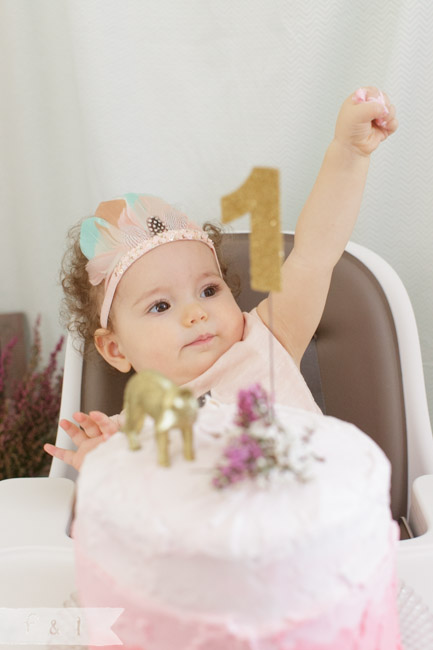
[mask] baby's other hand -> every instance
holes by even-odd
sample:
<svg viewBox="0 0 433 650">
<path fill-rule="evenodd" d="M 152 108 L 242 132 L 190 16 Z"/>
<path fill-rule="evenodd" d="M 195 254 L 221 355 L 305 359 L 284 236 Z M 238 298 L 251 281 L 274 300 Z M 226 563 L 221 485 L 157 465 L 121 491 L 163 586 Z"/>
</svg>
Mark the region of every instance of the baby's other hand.
<svg viewBox="0 0 433 650">
<path fill-rule="evenodd" d="M 391 104 L 387 95 L 374 87 L 364 87 L 353 93 L 344 101 L 337 119 L 335 134 L 335 140 L 361 155 L 367 156 L 374 151 L 383 140 L 396 131 L 398 127 L 395 106 Z"/>
<path fill-rule="evenodd" d="M 69 450 L 60 448 L 48 443 L 44 444 L 44 450 L 49 454 L 67 463 L 79 471 L 86 454 L 112 435 L 118 431 L 118 425 L 104 413 L 97 411 L 93 411 L 88 414 L 78 412 L 73 414 L 74 419 L 80 426 L 72 422 L 62 419 L 59 424 L 71 438 L 77 448 L 76 450 Z"/>
</svg>

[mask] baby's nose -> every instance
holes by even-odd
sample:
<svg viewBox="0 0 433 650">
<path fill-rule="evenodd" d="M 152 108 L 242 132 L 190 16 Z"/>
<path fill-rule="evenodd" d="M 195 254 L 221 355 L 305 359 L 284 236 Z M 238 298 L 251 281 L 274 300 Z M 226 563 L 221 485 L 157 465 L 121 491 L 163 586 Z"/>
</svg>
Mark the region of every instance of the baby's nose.
<svg viewBox="0 0 433 650">
<path fill-rule="evenodd" d="M 206 321 L 208 318 L 207 312 L 205 311 L 199 303 L 191 303 L 185 308 L 183 318 L 183 324 L 188 327 L 193 325 L 201 321 Z"/>
</svg>

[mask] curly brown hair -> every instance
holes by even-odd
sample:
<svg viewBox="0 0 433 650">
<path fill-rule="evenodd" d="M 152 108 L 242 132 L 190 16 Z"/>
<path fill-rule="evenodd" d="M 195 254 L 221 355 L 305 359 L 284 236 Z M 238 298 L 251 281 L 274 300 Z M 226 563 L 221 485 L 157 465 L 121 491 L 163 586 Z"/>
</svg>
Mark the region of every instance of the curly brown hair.
<svg viewBox="0 0 433 650">
<path fill-rule="evenodd" d="M 95 331 L 100 327 L 100 312 L 104 295 L 104 288 L 102 283 L 96 287 L 90 283 L 86 267 L 88 260 L 82 252 L 80 246 L 80 239 L 81 221 L 72 227 L 68 233 L 67 240 L 68 246 L 61 265 L 60 280 L 64 294 L 61 310 L 61 319 L 66 328 L 71 332 L 77 334 L 83 343 L 85 351 L 90 351 L 95 349 L 92 344 Z M 239 277 L 229 274 L 227 264 L 224 260 L 221 253 L 223 232 L 222 228 L 210 222 L 206 222 L 202 227 L 213 242 L 220 265 L 223 278 L 236 298 L 239 294 Z M 113 323 L 109 316 L 107 329 L 114 330 Z"/>
</svg>

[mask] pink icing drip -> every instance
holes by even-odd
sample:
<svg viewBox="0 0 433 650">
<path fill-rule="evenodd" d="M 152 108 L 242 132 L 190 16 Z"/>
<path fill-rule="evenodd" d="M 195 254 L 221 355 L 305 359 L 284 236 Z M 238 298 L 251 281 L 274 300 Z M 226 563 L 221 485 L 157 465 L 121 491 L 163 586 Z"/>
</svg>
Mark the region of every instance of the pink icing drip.
<svg viewBox="0 0 433 650">
<path fill-rule="evenodd" d="M 363 610 L 358 624 L 351 629 L 344 628 L 344 619 L 339 608 L 326 614 L 321 621 L 308 621 L 294 626 L 286 623 L 277 631 L 257 631 L 237 626 L 235 622 L 185 613 L 177 613 L 147 602 L 139 595 L 117 583 L 96 564 L 85 556 L 75 540 L 77 572 L 77 582 L 80 593 L 81 607 L 123 607 L 125 611 L 112 628 L 122 641 L 124 650 L 401 650 L 396 600 L 396 575 L 390 580 L 390 565 L 393 560 L 392 554 L 381 570 L 374 576 L 363 597 Z M 338 632 L 331 642 L 305 641 L 307 631 L 318 623 L 323 628 L 336 626 Z M 114 650 L 120 646 L 105 646 L 106 650 Z"/>
</svg>

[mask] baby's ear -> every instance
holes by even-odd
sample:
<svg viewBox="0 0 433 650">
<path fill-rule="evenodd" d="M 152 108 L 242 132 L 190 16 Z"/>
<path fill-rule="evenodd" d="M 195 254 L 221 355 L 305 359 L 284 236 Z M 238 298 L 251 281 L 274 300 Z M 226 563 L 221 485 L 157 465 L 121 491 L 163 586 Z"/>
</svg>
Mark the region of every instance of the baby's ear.
<svg viewBox="0 0 433 650">
<path fill-rule="evenodd" d="M 131 364 L 125 356 L 120 350 L 118 340 L 115 333 L 107 329 L 99 328 L 94 332 L 94 342 L 98 351 L 105 360 L 112 366 L 121 372 L 126 373 L 131 370 Z"/>
</svg>

